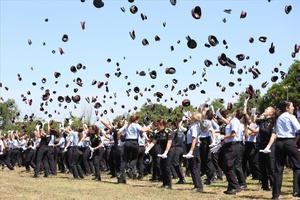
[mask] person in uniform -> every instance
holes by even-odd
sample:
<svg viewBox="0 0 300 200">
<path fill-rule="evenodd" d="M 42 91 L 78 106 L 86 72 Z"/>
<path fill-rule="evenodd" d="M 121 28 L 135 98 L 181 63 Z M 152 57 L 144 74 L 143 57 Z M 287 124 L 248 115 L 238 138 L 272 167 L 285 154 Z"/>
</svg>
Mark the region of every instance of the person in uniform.
<svg viewBox="0 0 300 200">
<path fill-rule="evenodd" d="M 295 116 L 293 115 L 294 109 L 293 102 L 285 101 L 280 104 L 280 109 L 282 113 L 276 121 L 275 130 L 276 137 L 275 150 L 275 165 L 274 182 L 272 192 L 272 199 L 278 199 L 281 192 L 282 180 L 284 165 L 287 156 L 290 156 L 293 168 L 294 173 L 293 192 L 293 196 L 300 197 L 300 153 L 297 146 L 296 141 L 296 137 L 300 132 L 300 125 Z"/>
</svg>

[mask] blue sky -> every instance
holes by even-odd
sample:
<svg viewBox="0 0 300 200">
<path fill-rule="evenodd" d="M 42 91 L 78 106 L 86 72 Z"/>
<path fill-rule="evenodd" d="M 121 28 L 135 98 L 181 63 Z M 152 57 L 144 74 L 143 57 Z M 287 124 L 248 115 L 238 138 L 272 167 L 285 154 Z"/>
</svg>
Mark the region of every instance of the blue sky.
<svg viewBox="0 0 300 200">
<path fill-rule="evenodd" d="M 50 96 L 55 100 L 48 107 L 44 107 L 54 118 L 59 120 L 68 115 L 69 111 L 79 115 L 86 109 L 94 111 L 91 104 L 87 104 L 84 98 L 98 95 L 103 107 L 99 109 L 99 113 L 106 109 L 114 108 L 115 114 L 109 112 L 106 117 L 112 119 L 115 115 L 125 113 L 128 109 L 142 105 L 149 97 L 155 102 L 154 92 L 160 91 L 164 94 L 162 102 L 168 106 L 175 106 L 174 101 L 169 101 L 171 96 L 180 103 L 185 98 L 189 98 L 194 106 L 209 98 L 223 97 L 228 103 L 236 100 L 235 92 L 243 91 L 250 84 L 259 89 L 263 81 L 270 81 L 273 67 L 277 67 L 285 72 L 294 60 L 291 56 L 295 44 L 300 44 L 300 30 L 297 26 L 300 18 L 300 2 L 295 0 L 274 0 L 270 2 L 266 0 L 230 0 L 208 0 L 204 1 L 178 0 L 176 6 L 172 6 L 168 0 L 137 0 L 132 4 L 124 0 L 105 0 L 105 6 L 99 9 L 94 7 L 91 0 L 87 0 L 83 3 L 79 0 L 1 0 L 0 83 L 9 88 L 9 92 L 0 87 L 0 94 L 4 99 L 11 98 L 15 99 L 23 115 L 33 113 L 46 119 L 48 117 L 38 110 L 43 92 L 40 88 L 42 86 L 58 93 Z M 216 66 L 217 58 L 223 52 L 237 63 L 237 68 L 250 67 L 258 60 L 261 76 L 253 81 L 251 74 L 231 75 L 229 67 Z M 81 103 L 74 109 L 72 104 L 68 104 L 68 110 L 57 106 L 57 96 L 74 95 L 73 90 L 76 86 L 72 81 L 80 76 L 83 81 L 83 86 L 78 92 L 82 97 Z M 146 92 L 138 101 L 133 100 L 134 92 L 128 98 L 125 91 L 138 85 L 142 91 L 145 87 L 149 88 L 152 84 L 156 85 L 150 92 Z M 187 92 L 188 96 L 184 97 L 176 94 L 178 90 L 186 88 L 189 84 L 203 82 L 195 90 Z M 106 93 L 104 88 L 98 89 L 90 84 L 94 79 L 100 81 L 109 81 L 110 92 Z M 141 71 L 156 70 L 158 74 L 157 79 L 153 80 L 149 76 L 143 77 L 136 75 L 136 70 Z M 215 35 L 220 43 L 216 47 L 208 48 L 204 47 L 209 35 Z M 191 16 L 191 9 L 196 6 L 200 6 L 202 10 L 202 17 L 198 21 Z M 199 43 L 196 49 L 188 49 L 185 38 L 188 35 Z M 205 59 L 210 59 L 214 65 L 206 69 L 206 75 L 207 83 L 203 81 L 202 75 Z M 79 62 L 86 66 L 86 70 L 81 70 L 75 74 L 70 72 L 70 66 L 75 65 Z M 22 102 L 21 93 L 29 97 L 34 103 L 30 106 Z M 234 57 L 241 52 L 251 59 L 240 62 Z M 172 76 L 164 73 L 166 67 L 175 67 L 177 71 Z M 54 84 L 55 79 L 53 74 L 56 70 L 62 74 L 58 84 Z M 116 68 L 116 62 L 120 63 L 121 78 L 115 77 Z M 139 8 L 137 14 L 131 14 L 129 10 L 131 5 L 135 5 Z M 103 95 L 112 96 L 117 92 L 117 98 L 113 99 L 106 98 L 106 104 L 102 103 Z M 179 80 L 173 92 L 170 91 L 173 77 Z M 292 5 L 293 9 L 289 15 L 285 14 L 284 9 L 286 5 Z M 217 80 L 227 88 L 223 93 L 216 85 Z M 272 41 L 275 46 L 275 54 L 270 54 L 268 50 Z M 64 33 L 69 35 L 69 41 L 64 43 L 61 39 Z M 136 34 L 136 39 L 132 40 L 128 34 L 134 29 Z M 263 43 L 258 41 L 259 36 L 267 36 L 267 42 Z M 247 18 L 240 19 L 241 10 L 247 11 Z M 81 30 L 80 23 L 83 19 L 86 23 L 86 30 Z M 146 46 L 142 45 L 142 38 L 147 38 L 150 44 Z M 143 22 L 140 16 L 142 12 L 149 18 Z M 58 47 L 64 48 L 65 54 L 59 55 Z M 156 42 L 153 38 L 158 34 L 162 41 Z M 231 14 L 224 13 L 223 9 L 233 9 Z M 248 41 L 250 36 L 256 39 L 252 45 Z M 230 81 L 237 83 L 234 87 L 227 86 Z M 229 45 L 227 50 L 222 42 L 225 39 Z M 40 83 L 43 77 L 47 78 L 46 84 Z M 22 78 L 21 83 L 17 79 L 18 72 Z M 104 73 L 110 73 L 111 77 L 107 79 Z M 120 10 L 121 6 L 126 9 L 125 14 Z M 28 39 L 32 40 L 32 46 L 27 44 Z M 243 79 L 240 84 L 236 81 L 239 77 Z M 31 96 L 26 95 L 27 90 L 31 90 Z M 61 111 L 60 115 L 55 114 L 54 110 Z M 173 51 L 169 50 L 171 45 L 175 46 Z M 31 82 L 37 82 L 37 86 L 32 86 Z M 205 90 L 207 94 L 201 94 L 200 90 Z M 111 63 L 106 62 L 107 58 L 111 58 Z M 127 109 L 120 108 L 123 103 Z M 227 22 L 223 23 L 222 18 L 226 18 Z M 124 75 L 128 75 L 128 80 L 124 79 Z M 70 88 L 63 87 L 68 83 Z M 191 75 L 193 71 L 197 71 L 195 75 Z M 57 52 L 52 55 L 52 49 Z M 185 64 L 182 59 L 188 59 Z M 129 87 L 126 82 L 132 82 Z M 163 87 L 169 83 L 169 88 Z M 162 68 L 158 65 L 163 62 Z M 166 21 L 166 27 L 162 26 Z M 43 21 L 47 18 L 48 22 Z M 116 101 L 117 105 L 112 104 Z"/>
</svg>

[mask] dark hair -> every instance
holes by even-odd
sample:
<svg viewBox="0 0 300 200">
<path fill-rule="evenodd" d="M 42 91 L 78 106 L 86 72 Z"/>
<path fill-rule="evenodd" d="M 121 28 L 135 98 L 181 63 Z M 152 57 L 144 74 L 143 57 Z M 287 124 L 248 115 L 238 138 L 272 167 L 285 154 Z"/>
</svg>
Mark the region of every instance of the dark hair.
<svg viewBox="0 0 300 200">
<path fill-rule="evenodd" d="M 92 125 L 90 128 L 89 133 L 92 134 L 98 134 L 99 133 L 99 129 L 96 125 Z"/>
<path fill-rule="evenodd" d="M 289 101 L 282 101 L 279 105 L 279 109 L 282 113 L 285 112 L 286 112 L 287 107 L 288 107 L 293 103 Z"/>
<path fill-rule="evenodd" d="M 134 115 L 130 117 L 130 123 L 132 123 L 138 120 L 139 120 L 139 116 L 135 115 Z"/>
<path fill-rule="evenodd" d="M 206 113 L 206 117 L 208 120 L 212 120 L 214 116 L 213 112 L 210 110 L 209 109 Z"/>
<path fill-rule="evenodd" d="M 236 112 L 236 115 L 235 115 L 237 119 L 240 119 L 238 120 L 242 119 L 243 116 L 244 118 L 245 114 L 242 110 L 238 109 Z"/>
<path fill-rule="evenodd" d="M 163 125 L 165 128 L 167 124 L 166 120 L 162 119 L 161 119 L 156 122 L 157 127 L 159 125 Z"/>
</svg>

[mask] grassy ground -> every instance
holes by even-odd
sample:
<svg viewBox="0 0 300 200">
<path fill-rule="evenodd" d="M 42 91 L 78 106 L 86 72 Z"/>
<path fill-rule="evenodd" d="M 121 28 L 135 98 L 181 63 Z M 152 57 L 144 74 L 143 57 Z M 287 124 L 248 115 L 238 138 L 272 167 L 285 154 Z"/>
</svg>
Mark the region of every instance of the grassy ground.
<svg viewBox="0 0 300 200">
<path fill-rule="evenodd" d="M 173 190 L 167 190 L 159 188 L 162 183 L 155 183 L 148 181 L 149 177 L 146 177 L 144 181 L 132 180 L 128 181 L 128 185 L 120 184 L 116 184 L 116 179 L 110 179 L 108 175 L 102 173 L 102 182 L 96 182 L 91 180 L 92 177 L 87 177 L 83 180 L 73 180 L 70 174 L 59 174 L 54 177 L 33 179 L 31 173 L 24 172 L 23 169 L 18 169 L 14 171 L 9 171 L 6 169 L 0 171 L 0 199 L 106 199 L 160 199 L 169 199 L 173 200 L 178 199 L 210 199 L 271 199 L 271 192 L 261 191 L 257 181 L 254 181 L 250 179 L 247 180 L 248 185 L 248 189 L 241 192 L 236 195 L 226 196 L 223 193 L 227 185 L 226 181 L 218 181 L 212 185 L 204 187 L 205 193 L 198 193 L 191 191 L 192 186 L 190 177 L 187 180 L 188 184 L 182 185 L 173 184 Z M 281 199 L 293 199 L 292 194 L 292 172 L 285 170 L 284 180 L 283 185 Z"/>
</svg>

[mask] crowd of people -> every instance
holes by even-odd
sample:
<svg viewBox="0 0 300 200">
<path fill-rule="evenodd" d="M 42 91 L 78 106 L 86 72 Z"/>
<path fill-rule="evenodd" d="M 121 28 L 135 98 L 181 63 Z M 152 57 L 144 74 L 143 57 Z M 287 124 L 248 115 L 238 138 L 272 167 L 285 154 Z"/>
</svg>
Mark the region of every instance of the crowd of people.
<svg viewBox="0 0 300 200">
<path fill-rule="evenodd" d="M 231 107 L 221 111 L 216 111 L 210 106 L 206 104 L 201 105 L 196 112 L 183 112 L 183 117 L 170 123 L 163 118 L 146 125 L 139 122 L 139 116 L 133 115 L 127 120 L 122 119 L 115 123 L 100 119 L 103 129 L 98 125 L 85 125 L 75 129 L 67 125 L 58 130 L 53 128 L 53 121 L 50 121 L 46 132 L 42 124 L 38 124 L 34 133 L 27 134 L 14 131 L 6 135 L 1 135 L 0 144 L 0 165 L 13 170 L 18 166 L 24 166 L 27 171 L 34 170 L 34 177 L 38 178 L 43 171 L 44 177 L 54 176 L 58 173 L 71 173 L 74 179 L 80 179 L 93 174 L 96 181 L 101 181 L 101 173 L 107 172 L 120 183 L 125 183 L 129 179 L 143 179 L 146 175 L 151 174 L 151 181 L 161 181 L 163 188 L 172 189 L 172 178 L 178 178 L 177 184 L 186 184 L 185 176 L 191 176 L 195 192 L 204 192 L 203 184 L 210 185 L 225 175 L 228 185 L 225 194 L 235 194 L 247 188 L 247 177 L 257 180 L 263 190 L 272 191 L 273 199 L 278 199 L 281 192 L 283 169 L 285 165 L 293 169 L 293 195 L 300 198 L 300 155 L 298 137 L 300 133 L 300 124 L 296 117 L 293 103 L 286 101 L 282 102 L 277 108 L 269 107 L 261 114 L 257 114 L 255 109 L 247 109 L 247 99 L 243 110 L 235 110 Z"/>
</svg>

